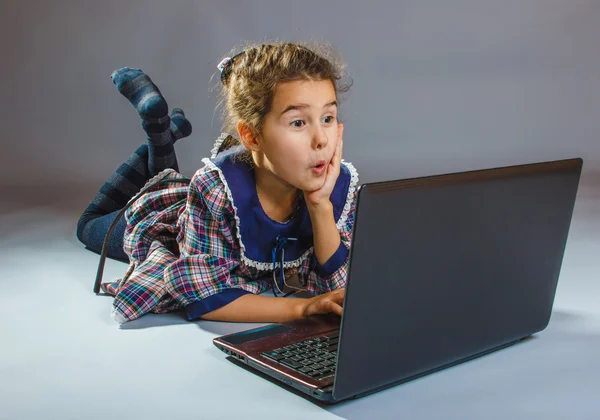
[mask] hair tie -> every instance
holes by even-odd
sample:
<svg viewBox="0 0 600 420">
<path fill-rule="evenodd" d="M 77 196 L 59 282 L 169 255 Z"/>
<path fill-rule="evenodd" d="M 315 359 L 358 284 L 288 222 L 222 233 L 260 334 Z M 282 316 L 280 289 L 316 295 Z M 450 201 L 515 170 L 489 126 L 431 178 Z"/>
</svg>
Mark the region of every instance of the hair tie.
<svg viewBox="0 0 600 420">
<path fill-rule="evenodd" d="M 220 72 L 220 78 L 222 83 L 224 83 L 224 79 L 225 73 L 227 69 L 230 69 L 234 59 L 241 55 L 245 53 L 245 51 L 240 51 L 242 52 L 238 53 L 232 57 L 225 57 L 217 66 Z"/>
</svg>

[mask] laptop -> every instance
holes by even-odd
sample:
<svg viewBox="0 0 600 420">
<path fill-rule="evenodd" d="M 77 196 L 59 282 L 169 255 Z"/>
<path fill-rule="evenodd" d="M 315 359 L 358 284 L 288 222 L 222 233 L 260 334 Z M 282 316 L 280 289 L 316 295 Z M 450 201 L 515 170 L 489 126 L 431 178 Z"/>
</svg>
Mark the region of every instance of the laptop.
<svg viewBox="0 0 600 420">
<path fill-rule="evenodd" d="M 549 322 L 583 163 L 582 159 L 563 160 L 400 180 L 362 184 L 359 188 L 342 317 L 332 315 L 312 316 L 289 323 L 273 324 L 215 338 L 213 342 L 221 350 L 256 373 L 262 373 L 319 401 L 333 403 L 370 394 L 508 346 L 545 329 Z"/>
</svg>

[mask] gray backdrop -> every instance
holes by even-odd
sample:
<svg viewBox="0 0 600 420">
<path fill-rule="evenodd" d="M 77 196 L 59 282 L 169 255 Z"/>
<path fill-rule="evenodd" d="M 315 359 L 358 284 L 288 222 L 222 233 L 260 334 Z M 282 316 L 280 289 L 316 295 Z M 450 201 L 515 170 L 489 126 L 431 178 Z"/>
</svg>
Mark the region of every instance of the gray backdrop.
<svg viewBox="0 0 600 420">
<path fill-rule="evenodd" d="M 411 1 L 216 1 L 212 3 L 188 0 L 16 1 L 0 2 L 0 123 L 0 332 L 0 419 L 105 419 L 115 417 L 148 420 L 170 418 L 396 419 L 406 413 L 410 419 L 599 419 L 600 323 L 598 276 L 600 269 L 600 140 L 600 0 Z M 110 318 L 111 299 L 98 298 L 91 292 L 98 256 L 84 250 L 74 234 L 77 217 L 106 178 L 144 139 L 137 114 L 109 80 L 112 70 L 125 65 L 143 68 L 156 82 L 172 107 L 182 107 L 194 124 L 194 134 L 176 145 L 183 174 L 192 175 L 220 131 L 212 80 L 218 60 L 242 39 L 328 40 L 342 51 L 355 84 L 342 109 L 346 124 L 345 159 L 355 162 L 363 181 L 415 176 L 580 156 L 585 159 L 583 183 L 576 206 L 550 327 L 536 340 L 348 404 L 321 409 L 226 362 L 210 341 L 214 336 L 249 326 L 203 321 L 188 323 L 178 315 L 149 315 L 121 330 Z M 114 279 L 124 274 L 125 264 L 108 260 L 104 279 Z"/>
<path fill-rule="evenodd" d="M 176 145 L 182 173 L 192 175 L 220 132 L 219 114 L 214 112 L 217 101 L 213 76 L 220 58 L 242 40 L 329 40 L 343 54 L 355 83 L 342 108 L 345 124 L 345 159 L 354 162 L 365 181 L 430 174 L 579 156 L 585 158 L 584 180 L 600 168 L 600 54 L 600 2 L 591 0 L 417 1 L 214 1 L 105 0 L 99 1 L 2 1 L 0 34 L 4 40 L 1 71 L 2 143 L 0 186 L 48 186 L 57 183 L 87 188 L 87 198 L 144 139 L 137 115 L 128 102 L 118 94 L 108 75 L 115 69 L 125 65 L 142 68 L 156 81 L 171 107 L 183 107 L 194 126 L 194 135 Z"/>
</svg>

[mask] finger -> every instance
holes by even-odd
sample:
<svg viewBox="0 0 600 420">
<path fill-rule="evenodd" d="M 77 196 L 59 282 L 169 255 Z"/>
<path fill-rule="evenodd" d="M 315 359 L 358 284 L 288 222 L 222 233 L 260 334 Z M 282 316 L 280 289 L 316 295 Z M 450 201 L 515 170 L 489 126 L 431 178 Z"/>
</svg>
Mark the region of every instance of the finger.
<svg viewBox="0 0 600 420">
<path fill-rule="evenodd" d="M 327 300 L 330 300 L 336 302 L 343 300 L 345 294 L 345 290 L 346 289 L 342 288 L 341 289 L 337 289 L 330 291 L 325 294 Z"/>
<path fill-rule="evenodd" d="M 328 311 L 332 313 L 334 313 L 340 316 L 342 316 L 343 311 L 342 306 L 332 301 L 329 301 L 328 304 Z"/>
<path fill-rule="evenodd" d="M 332 294 L 341 295 L 343 297 L 345 293 L 345 288 L 338 288 L 340 289 L 336 289 L 331 292 Z"/>
<path fill-rule="evenodd" d="M 328 166 L 325 184 L 330 186 L 334 185 L 339 175 L 340 171 L 340 160 L 335 154 Z"/>
<path fill-rule="evenodd" d="M 336 303 L 337 304 L 343 306 L 344 299 L 344 295 L 342 294 L 337 294 L 334 296 L 332 296 L 332 302 Z"/>
<path fill-rule="evenodd" d="M 334 157 L 331 161 L 328 167 L 328 175 L 332 175 L 333 176 L 337 179 L 337 175 L 339 175 L 340 165 L 340 160 L 338 157 L 334 156 Z"/>
<path fill-rule="evenodd" d="M 330 166 L 339 171 L 339 169 L 341 165 L 341 143 L 338 143 L 338 144 L 335 151 L 333 156 L 330 162 Z"/>
<path fill-rule="evenodd" d="M 340 305 L 344 306 L 343 305 L 343 304 L 345 296 L 345 289 L 339 289 L 335 291 L 334 301 Z"/>
</svg>

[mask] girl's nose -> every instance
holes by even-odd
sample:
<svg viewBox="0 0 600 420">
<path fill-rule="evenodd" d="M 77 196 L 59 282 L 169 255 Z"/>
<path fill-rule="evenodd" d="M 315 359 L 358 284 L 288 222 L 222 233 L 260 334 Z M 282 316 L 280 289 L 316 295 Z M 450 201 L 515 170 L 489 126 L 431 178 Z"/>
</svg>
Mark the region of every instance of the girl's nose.
<svg viewBox="0 0 600 420">
<path fill-rule="evenodd" d="M 316 150 L 320 150 L 326 147 L 328 142 L 328 139 L 325 130 L 321 127 L 317 127 L 313 135 L 313 146 Z"/>
</svg>

